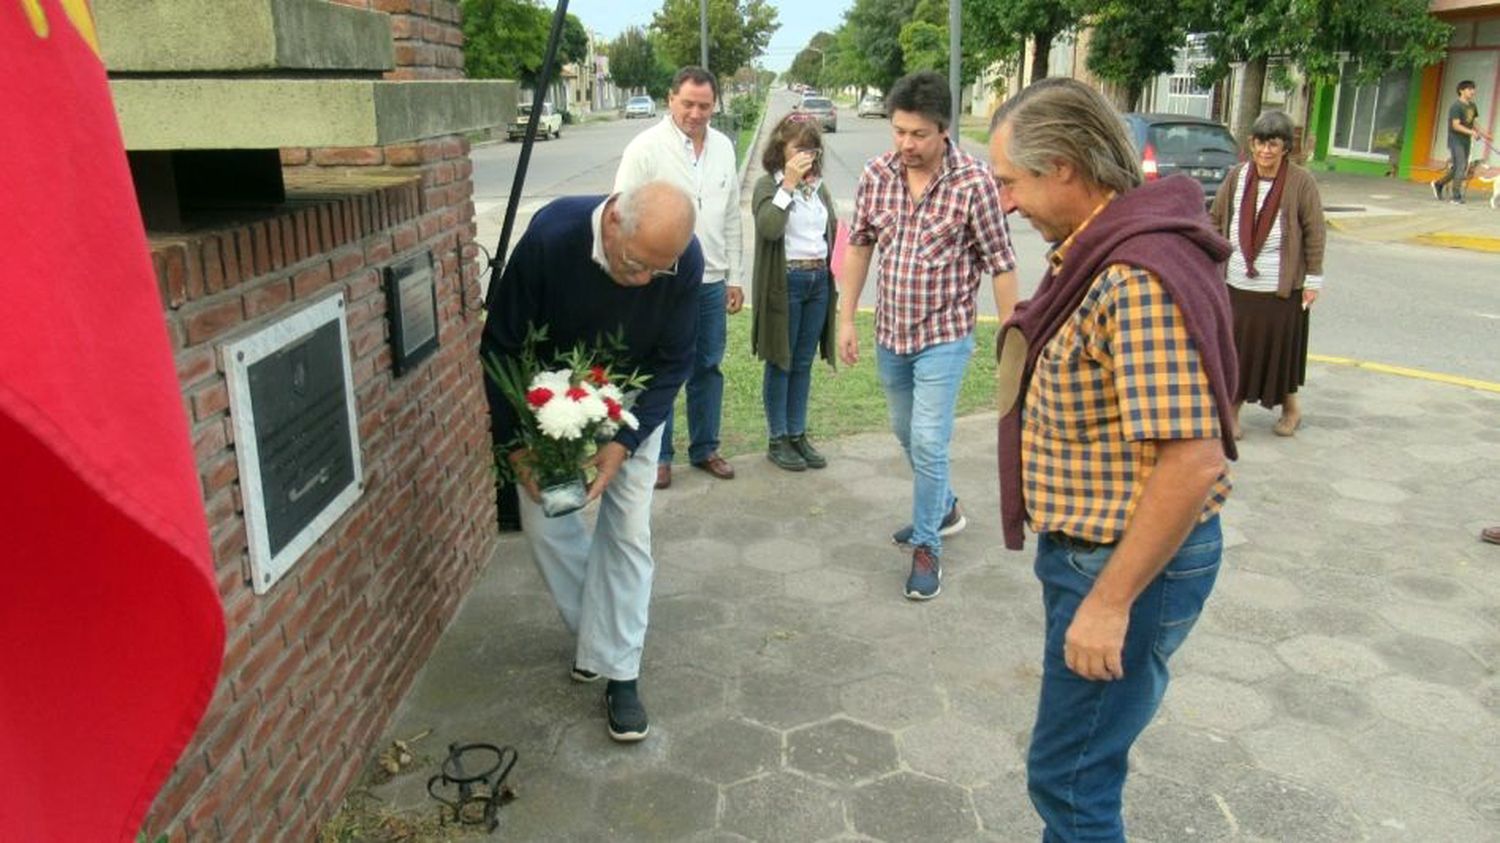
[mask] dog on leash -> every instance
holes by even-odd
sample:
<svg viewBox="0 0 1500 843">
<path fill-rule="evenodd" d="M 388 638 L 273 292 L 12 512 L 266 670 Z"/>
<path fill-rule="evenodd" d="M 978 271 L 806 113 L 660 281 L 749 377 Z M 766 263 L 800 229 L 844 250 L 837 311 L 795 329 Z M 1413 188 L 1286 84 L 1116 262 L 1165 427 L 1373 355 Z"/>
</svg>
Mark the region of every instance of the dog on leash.
<svg viewBox="0 0 1500 843">
<path fill-rule="evenodd" d="M 1475 169 L 1474 176 L 1481 182 L 1489 186 L 1491 194 L 1489 204 L 1492 209 L 1497 209 L 1497 202 L 1500 202 L 1500 168 L 1480 166 Z"/>
</svg>

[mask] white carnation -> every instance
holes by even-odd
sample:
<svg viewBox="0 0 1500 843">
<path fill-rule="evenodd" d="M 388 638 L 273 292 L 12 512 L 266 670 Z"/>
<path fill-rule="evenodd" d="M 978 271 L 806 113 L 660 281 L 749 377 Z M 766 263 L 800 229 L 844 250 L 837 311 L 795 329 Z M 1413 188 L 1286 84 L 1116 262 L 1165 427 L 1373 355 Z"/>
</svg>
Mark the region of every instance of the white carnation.
<svg viewBox="0 0 1500 843">
<path fill-rule="evenodd" d="M 557 440 L 575 440 L 580 438 L 591 421 L 581 403 L 568 399 L 565 394 L 566 386 L 563 391 L 559 392 L 536 412 L 538 426 L 544 435 Z"/>
</svg>

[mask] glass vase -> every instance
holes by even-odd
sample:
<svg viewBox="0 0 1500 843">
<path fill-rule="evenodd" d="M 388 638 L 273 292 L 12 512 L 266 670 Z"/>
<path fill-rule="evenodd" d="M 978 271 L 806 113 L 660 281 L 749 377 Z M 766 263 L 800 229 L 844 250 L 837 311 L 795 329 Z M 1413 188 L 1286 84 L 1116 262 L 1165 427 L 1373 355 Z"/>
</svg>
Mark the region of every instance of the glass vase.
<svg viewBox="0 0 1500 843">
<path fill-rule="evenodd" d="M 575 512 L 583 508 L 588 502 L 585 478 L 581 471 L 574 474 L 545 478 L 538 483 L 541 497 L 541 508 L 545 516 L 555 518 Z"/>
</svg>

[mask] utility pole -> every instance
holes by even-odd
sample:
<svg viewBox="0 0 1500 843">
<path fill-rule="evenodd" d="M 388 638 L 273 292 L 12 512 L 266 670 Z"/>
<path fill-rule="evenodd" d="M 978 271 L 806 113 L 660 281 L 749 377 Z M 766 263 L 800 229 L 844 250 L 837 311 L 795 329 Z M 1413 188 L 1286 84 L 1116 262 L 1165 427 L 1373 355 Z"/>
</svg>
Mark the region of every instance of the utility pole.
<svg viewBox="0 0 1500 843">
<path fill-rule="evenodd" d="M 700 59 L 701 65 L 705 70 L 709 68 L 708 49 L 708 11 L 707 0 L 700 0 Z"/>
<path fill-rule="evenodd" d="M 949 81 L 952 100 L 951 131 L 953 137 L 958 138 L 959 117 L 962 111 L 961 80 L 961 66 L 962 0 L 949 0 Z"/>
</svg>

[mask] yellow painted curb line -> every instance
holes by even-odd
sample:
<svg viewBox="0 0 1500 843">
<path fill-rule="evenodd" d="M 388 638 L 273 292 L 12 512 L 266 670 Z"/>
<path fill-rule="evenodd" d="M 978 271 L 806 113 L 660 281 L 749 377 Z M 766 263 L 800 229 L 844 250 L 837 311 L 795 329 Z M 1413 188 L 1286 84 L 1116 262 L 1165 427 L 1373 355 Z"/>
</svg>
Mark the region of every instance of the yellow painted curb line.
<svg viewBox="0 0 1500 843">
<path fill-rule="evenodd" d="M 1500 253 L 1500 238 L 1476 235 L 1434 233 L 1415 236 L 1413 241 L 1421 244 L 1492 253 Z"/>
<path fill-rule="evenodd" d="M 1491 382 L 1411 368 L 1333 356 L 1309 354 L 1308 359 L 1315 362 L 1327 364 L 1353 367 L 1375 372 L 1458 386 L 1500 394 L 1500 383 Z"/>
</svg>

